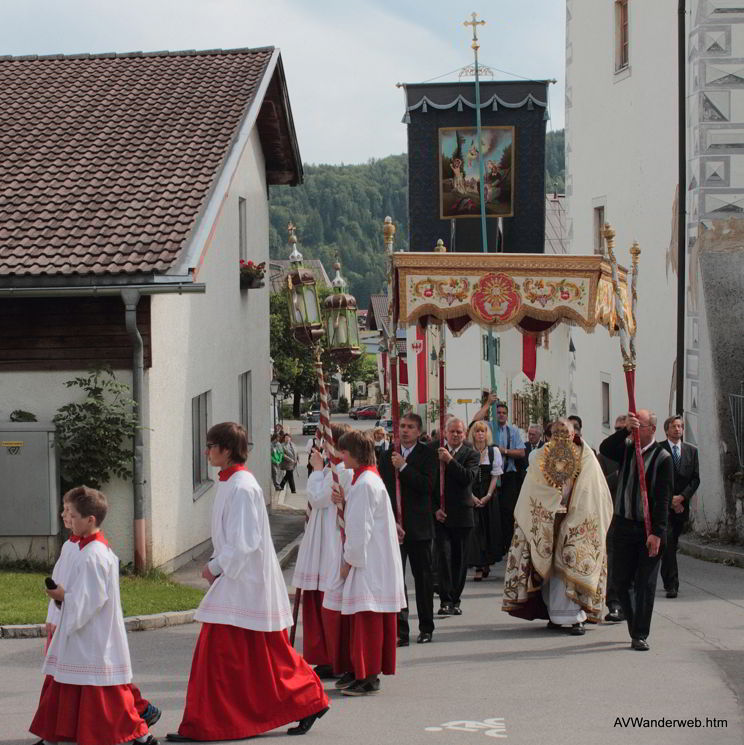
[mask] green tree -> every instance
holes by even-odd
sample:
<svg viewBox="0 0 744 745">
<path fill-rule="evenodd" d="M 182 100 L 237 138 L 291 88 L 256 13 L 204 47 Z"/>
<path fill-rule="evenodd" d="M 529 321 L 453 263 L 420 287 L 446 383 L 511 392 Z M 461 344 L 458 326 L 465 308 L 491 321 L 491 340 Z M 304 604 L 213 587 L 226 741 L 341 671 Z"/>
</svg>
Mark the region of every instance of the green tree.
<svg viewBox="0 0 744 745">
<path fill-rule="evenodd" d="M 136 429 L 135 402 L 129 397 L 129 385 L 117 381 L 111 368 L 95 369 L 83 376 L 65 382 L 67 388 L 80 388 L 85 394 L 85 398 L 80 402 L 68 404 L 60 408 L 53 419 L 60 456 L 62 481 L 69 487 L 83 484 L 98 489 L 113 477 L 128 478 L 132 475 L 133 439 Z"/>
</svg>

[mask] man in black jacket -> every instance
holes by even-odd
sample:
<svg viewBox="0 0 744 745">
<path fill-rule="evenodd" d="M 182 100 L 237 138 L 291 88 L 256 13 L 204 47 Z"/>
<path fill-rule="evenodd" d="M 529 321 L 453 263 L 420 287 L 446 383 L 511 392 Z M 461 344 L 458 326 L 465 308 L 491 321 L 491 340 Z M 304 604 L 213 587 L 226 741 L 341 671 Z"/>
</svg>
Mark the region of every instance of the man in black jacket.
<svg viewBox="0 0 744 745">
<path fill-rule="evenodd" d="M 684 430 L 683 418 L 678 414 L 667 419 L 664 424 L 664 429 L 667 439 L 659 444 L 672 455 L 674 470 L 673 492 L 670 504 L 667 540 L 661 564 L 661 574 L 667 598 L 677 598 L 679 585 L 677 558 L 678 539 L 689 517 L 690 501 L 700 484 L 698 452 L 696 447 L 682 441 Z"/>
<path fill-rule="evenodd" d="M 439 461 L 444 464 L 444 485 L 445 507 L 436 510 L 435 547 L 437 559 L 440 605 L 438 615 L 461 615 L 460 601 L 467 574 L 467 541 L 474 524 L 472 486 L 479 473 L 480 455 L 465 440 L 465 425 L 463 421 L 454 417 L 448 420 L 446 430 L 447 446 L 437 450 Z"/>
<path fill-rule="evenodd" d="M 649 650 L 647 639 L 649 634 L 663 541 L 665 537 L 673 482 L 673 469 L 672 458 L 654 439 L 656 428 L 656 415 L 650 411 L 642 409 L 636 413 L 628 413 L 626 430 L 620 430 L 603 441 L 599 448 L 602 455 L 618 463 L 618 482 L 614 498 L 614 515 L 609 531 L 609 542 L 612 547 L 614 585 L 628 624 L 632 648 L 639 651 Z M 643 502 L 639 486 L 634 443 L 626 435 L 634 429 L 639 429 L 651 523 L 651 534 L 647 537 L 645 531 Z"/>
<path fill-rule="evenodd" d="M 418 644 L 431 642 L 434 629 L 432 559 L 432 543 L 434 536 L 434 512 L 439 503 L 433 499 L 438 463 L 435 452 L 425 444 L 418 442 L 422 427 L 421 417 L 414 413 L 407 413 L 400 421 L 400 439 L 401 453 L 394 452 L 391 447 L 381 453 L 379 464 L 379 470 L 389 494 L 397 520 L 396 488 L 395 473 L 399 474 L 404 536 L 400 546 L 404 577 L 408 558 L 414 579 L 419 626 Z M 398 646 L 407 646 L 409 642 L 409 610 L 407 606 L 398 613 L 397 624 Z"/>
</svg>

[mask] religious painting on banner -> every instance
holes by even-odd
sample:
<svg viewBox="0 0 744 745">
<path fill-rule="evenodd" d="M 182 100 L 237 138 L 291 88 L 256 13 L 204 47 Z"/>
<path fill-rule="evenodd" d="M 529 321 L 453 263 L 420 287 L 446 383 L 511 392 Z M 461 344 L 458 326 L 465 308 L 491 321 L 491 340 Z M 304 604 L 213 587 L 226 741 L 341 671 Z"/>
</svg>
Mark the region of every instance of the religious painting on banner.
<svg viewBox="0 0 744 745">
<path fill-rule="evenodd" d="M 480 169 L 480 153 L 483 158 L 486 217 L 510 217 L 514 214 L 513 205 L 514 183 L 514 143 L 515 129 L 511 126 L 482 126 L 479 142 L 476 127 L 448 127 L 439 129 L 440 197 L 440 219 L 446 219 L 470 217 L 479 219 L 481 186 Z"/>
</svg>

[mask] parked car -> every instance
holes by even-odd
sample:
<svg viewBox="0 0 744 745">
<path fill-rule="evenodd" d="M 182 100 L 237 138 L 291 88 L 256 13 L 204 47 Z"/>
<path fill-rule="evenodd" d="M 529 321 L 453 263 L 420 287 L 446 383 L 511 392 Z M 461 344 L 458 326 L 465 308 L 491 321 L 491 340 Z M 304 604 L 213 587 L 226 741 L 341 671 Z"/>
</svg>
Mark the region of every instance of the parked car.
<svg viewBox="0 0 744 745">
<path fill-rule="evenodd" d="M 352 419 L 357 419 L 357 415 L 358 411 L 362 408 L 365 408 L 362 406 L 355 406 L 350 408 L 348 412 L 348 416 Z"/>
<path fill-rule="evenodd" d="M 388 418 L 384 419 L 379 419 L 375 422 L 375 426 L 383 427 L 388 435 L 392 435 L 393 431 L 393 424 L 392 419 Z"/>
<path fill-rule="evenodd" d="M 360 419 L 379 419 L 379 412 L 377 406 L 367 406 L 361 408 L 357 410 L 355 418 Z"/>
<path fill-rule="evenodd" d="M 307 417 L 302 427 L 302 435 L 314 435 L 319 425 L 319 411 L 308 412 Z"/>
</svg>

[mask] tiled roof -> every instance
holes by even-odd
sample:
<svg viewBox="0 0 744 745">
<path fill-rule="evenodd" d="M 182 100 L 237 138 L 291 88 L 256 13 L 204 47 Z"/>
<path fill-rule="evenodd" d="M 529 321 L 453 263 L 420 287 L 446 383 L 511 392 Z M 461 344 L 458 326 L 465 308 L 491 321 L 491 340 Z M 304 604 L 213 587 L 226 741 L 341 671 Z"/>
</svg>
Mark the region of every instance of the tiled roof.
<svg viewBox="0 0 744 745">
<path fill-rule="evenodd" d="M 369 302 L 367 320 L 367 328 L 371 330 L 379 330 L 386 338 L 389 334 L 388 327 L 388 302 L 387 295 L 383 294 L 371 294 L 369 298 Z"/>
<path fill-rule="evenodd" d="M 565 199 L 564 195 L 556 194 L 547 194 L 546 199 L 545 226 L 545 254 L 567 254 L 566 214 L 565 209 Z"/>
<path fill-rule="evenodd" d="M 174 262 L 193 228 L 264 75 L 274 49 L 254 49 L 31 57 L 0 57 L 0 275 L 117 274 L 165 272 Z"/>
</svg>

